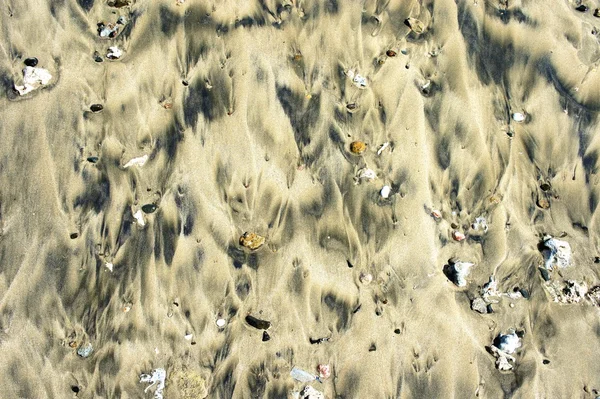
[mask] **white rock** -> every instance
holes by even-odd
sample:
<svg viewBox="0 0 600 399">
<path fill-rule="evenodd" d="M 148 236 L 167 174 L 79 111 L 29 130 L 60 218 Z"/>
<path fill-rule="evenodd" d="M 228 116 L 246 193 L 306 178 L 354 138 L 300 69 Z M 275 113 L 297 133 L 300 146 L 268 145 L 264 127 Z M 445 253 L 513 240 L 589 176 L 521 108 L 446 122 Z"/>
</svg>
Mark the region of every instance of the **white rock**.
<svg viewBox="0 0 600 399">
<path fill-rule="evenodd" d="M 497 348 L 503 352 L 509 354 L 513 354 L 517 349 L 521 347 L 521 340 L 515 332 L 512 332 L 508 334 L 501 334 L 497 337 L 498 343 Z"/>
<path fill-rule="evenodd" d="M 488 229 L 487 221 L 483 216 L 479 216 L 481 217 L 476 218 L 472 225 L 472 228 L 475 230 L 482 230 L 487 233 Z"/>
<path fill-rule="evenodd" d="M 145 222 L 142 210 L 140 209 L 134 213 L 133 212 L 133 216 L 136 220 L 139 226 L 143 227 L 144 225 L 145 227 Z"/>
<path fill-rule="evenodd" d="M 216 320 L 216 325 L 220 328 L 224 328 L 227 323 L 225 319 L 221 318 Z"/>
<path fill-rule="evenodd" d="M 124 165 L 123 166 L 124 168 L 128 168 L 132 166 L 142 166 L 146 163 L 148 159 L 148 155 L 146 154 L 144 155 L 139 157 L 133 158 L 130 160 Z"/>
<path fill-rule="evenodd" d="M 193 334 L 189 333 L 185 335 L 184 338 L 189 341 L 190 340 L 192 340 L 193 336 Z"/>
<path fill-rule="evenodd" d="M 19 86 L 15 85 L 15 89 L 17 90 L 20 95 L 24 95 L 44 85 L 48 84 L 52 77 L 48 70 L 41 68 L 26 66 L 23 70 L 23 85 Z"/>
<path fill-rule="evenodd" d="M 108 51 L 106 56 L 108 59 L 115 60 L 121 58 L 121 57 L 123 53 L 119 48 L 115 46 L 112 46 L 108 48 Z"/>
<path fill-rule="evenodd" d="M 545 236 L 543 244 L 545 248 L 542 252 L 545 258 L 545 268 L 548 270 L 552 270 L 554 266 L 558 266 L 559 269 L 569 266 L 571 258 L 571 248 L 568 242 L 555 239 L 550 236 Z"/>
<path fill-rule="evenodd" d="M 107 262 L 106 261 L 105 266 L 111 273 L 113 271 L 113 267 L 114 267 L 113 263 L 109 262 Z"/>
<path fill-rule="evenodd" d="M 470 262 L 457 261 L 455 262 L 450 262 L 449 266 L 450 266 L 451 275 L 449 277 L 454 284 L 460 287 L 464 287 L 467 283 L 466 278 L 470 272 L 471 267 L 475 265 Z"/>
<path fill-rule="evenodd" d="M 378 150 L 377 153 L 378 156 L 382 154 L 381 153 L 391 144 L 388 142 L 386 142 L 382 144 Z"/>
<path fill-rule="evenodd" d="M 386 186 L 383 187 L 380 192 L 381 196 L 386 199 L 388 198 L 391 192 L 391 187 L 386 185 Z"/>
<path fill-rule="evenodd" d="M 517 112 L 512 114 L 512 117 L 515 122 L 521 123 L 521 122 L 525 121 L 526 117 L 526 115 L 522 113 Z"/>
<path fill-rule="evenodd" d="M 152 387 L 156 384 L 157 385 L 155 389 L 154 396 L 155 399 L 163 399 L 163 393 L 165 386 L 166 373 L 165 369 L 161 368 L 157 368 L 150 373 L 152 374 L 140 374 L 140 382 L 150 383 L 152 384 L 144 389 L 144 394 Z"/>
</svg>

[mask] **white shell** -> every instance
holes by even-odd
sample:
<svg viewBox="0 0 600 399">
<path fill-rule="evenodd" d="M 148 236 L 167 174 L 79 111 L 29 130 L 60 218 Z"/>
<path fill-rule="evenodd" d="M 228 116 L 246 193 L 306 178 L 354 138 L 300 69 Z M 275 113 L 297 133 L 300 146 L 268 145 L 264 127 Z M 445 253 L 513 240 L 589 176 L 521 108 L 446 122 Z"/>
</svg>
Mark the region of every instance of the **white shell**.
<svg viewBox="0 0 600 399">
<path fill-rule="evenodd" d="M 142 166 L 146 163 L 148 159 L 148 155 L 146 154 L 144 155 L 139 157 L 133 158 L 130 160 L 124 165 L 123 166 L 124 168 L 128 168 L 132 166 Z"/>
<path fill-rule="evenodd" d="M 357 176 L 359 179 L 363 179 L 372 180 L 376 179 L 377 177 L 376 173 L 372 170 L 367 168 L 362 168 L 357 172 Z"/>
<path fill-rule="evenodd" d="M 140 208 L 137 212 L 133 213 L 133 216 L 136 220 L 139 226 L 143 227 L 144 225 L 145 227 L 145 221 L 143 215 L 143 213 L 141 209 Z"/>
<path fill-rule="evenodd" d="M 304 383 L 311 382 L 317 379 L 317 376 L 296 367 L 294 367 L 290 372 L 291 377 L 300 382 Z"/>
<path fill-rule="evenodd" d="M 119 48 L 115 46 L 112 46 L 108 48 L 108 51 L 106 56 L 108 59 L 115 60 L 121 58 L 121 57 L 123 53 Z"/>
<path fill-rule="evenodd" d="M 377 153 L 378 156 L 382 154 L 381 153 L 391 144 L 388 142 L 386 142 L 382 144 L 378 150 Z"/>
<path fill-rule="evenodd" d="M 306 386 L 301 393 L 300 396 L 301 399 L 323 399 L 325 398 L 323 394 L 311 386 Z"/>
<path fill-rule="evenodd" d="M 498 348 L 503 352 L 509 354 L 513 354 L 517 349 L 521 347 L 521 340 L 515 332 L 507 334 L 499 334 L 498 338 L 500 342 Z"/>
<path fill-rule="evenodd" d="M 105 262 L 105 267 L 111 272 L 113 271 L 113 267 L 114 267 L 113 263 L 109 262 L 107 262 L 106 264 Z"/>
<path fill-rule="evenodd" d="M 550 236 L 546 236 L 543 243 L 544 247 L 543 253 L 545 260 L 545 268 L 548 270 L 552 270 L 554 266 L 558 266 L 558 268 L 564 268 L 570 265 L 571 257 L 571 248 L 568 242 L 555 239 Z"/>
<path fill-rule="evenodd" d="M 475 265 L 470 262 L 457 261 L 457 262 L 451 264 L 452 269 L 455 273 L 455 281 L 453 281 L 457 286 L 462 287 L 466 286 L 467 283 L 466 278 L 470 272 L 471 267 Z"/>
<path fill-rule="evenodd" d="M 183 337 L 187 340 L 191 340 L 193 338 L 193 334 L 189 333 L 187 334 Z"/>
<path fill-rule="evenodd" d="M 517 112 L 512 114 L 512 117 L 515 122 L 521 123 L 521 122 L 525 121 L 526 118 L 525 114 Z"/>
<path fill-rule="evenodd" d="M 40 86 L 48 84 L 52 77 L 48 70 L 41 68 L 26 66 L 23 70 L 23 86 L 14 86 L 20 95 L 24 95 L 40 87 Z"/>
<path fill-rule="evenodd" d="M 222 328 L 227 324 L 226 320 L 222 318 L 218 319 L 217 318 L 216 323 L 217 327 Z"/>
</svg>

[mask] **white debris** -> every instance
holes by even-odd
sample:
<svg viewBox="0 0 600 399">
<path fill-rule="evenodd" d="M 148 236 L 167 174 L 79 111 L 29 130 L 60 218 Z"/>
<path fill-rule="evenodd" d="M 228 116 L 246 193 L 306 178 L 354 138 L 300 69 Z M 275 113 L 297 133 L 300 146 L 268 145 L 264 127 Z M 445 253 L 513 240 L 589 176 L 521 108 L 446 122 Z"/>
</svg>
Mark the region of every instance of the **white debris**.
<svg viewBox="0 0 600 399">
<path fill-rule="evenodd" d="M 483 230 L 483 232 L 487 232 L 488 230 L 487 220 L 482 216 L 479 217 L 478 216 L 472 224 L 472 228 L 475 230 Z"/>
<path fill-rule="evenodd" d="M 520 123 L 524 121 L 525 121 L 526 117 L 527 116 L 523 113 L 517 112 L 512 114 L 512 117 L 514 121 Z"/>
<path fill-rule="evenodd" d="M 134 213 L 133 212 L 133 216 L 136 220 L 139 226 L 143 227 L 144 225 L 145 227 L 145 222 L 142 210 L 140 209 Z"/>
<path fill-rule="evenodd" d="M 150 383 L 152 384 L 144 389 L 144 393 L 148 391 L 152 387 L 156 384 L 156 388 L 154 392 L 154 399 L 163 399 L 163 393 L 165 386 L 166 373 L 165 369 L 161 368 L 157 368 L 151 372 L 151 375 L 147 374 L 140 374 L 140 382 Z"/>
<path fill-rule="evenodd" d="M 548 283 L 546 287 L 552 297 L 554 302 L 566 304 L 579 303 L 583 301 L 588 293 L 588 285 L 584 282 L 580 283 L 574 280 L 569 280 L 562 283 L 554 282 Z"/>
<path fill-rule="evenodd" d="M 192 340 L 193 336 L 193 334 L 189 333 L 185 335 L 184 338 L 189 341 L 190 340 Z"/>
<path fill-rule="evenodd" d="M 354 85 L 360 89 L 365 89 L 367 86 L 367 79 L 361 75 L 355 72 L 355 71 L 351 69 L 347 71 L 346 70 L 346 75 L 351 79 Z"/>
<path fill-rule="evenodd" d="M 493 300 L 489 297 L 498 297 L 502 294 L 498 291 L 497 287 L 497 283 L 494 277 L 495 276 L 490 276 L 489 282 L 484 285 L 481 292 L 483 297 L 486 302 L 492 303 L 496 303 L 499 301 L 495 300 Z"/>
<path fill-rule="evenodd" d="M 459 287 L 464 287 L 467 283 L 466 278 L 470 272 L 471 267 L 475 265 L 470 262 L 456 261 L 452 261 L 448 264 L 449 268 L 447 275 L 452 282 Z"/>
<path fill-rule="evenodd" d="M 380 192 L 381 196 L 386 199 L 388 198 L 391 192 L 391 187 L 387 185 L 383 187 Z"/>
<path fill-rule="evenodd" d="M 303 370 L 296 367 L 294 367 L 291 371 L 290 373 L 291 377 L 300 382 L 305 383 L 311 382 L 318 379 L 318 377 L 317 376 L 313 374 Z"/>
<path fill-rule="evenodd" d="M 113 267 L 114 267 L 113 263 L 109 262 L 107 262 L 106 261 L 105 266 L 111 273 L 113 271 Z"/>
<path fill-rule="evenodd" d="M 359 277 L 359 279 L 363 284 L 367 285 L 371 283 L 373 279 L 373 278 L 372 274 L 362 272 Z"/>
<path fill-rule="evenodd" d="M 481 314 L 487 314 L 488 312 L 488 306 L 486 302 L 483 298 L 479 297 L 472 299 L 471 305 L 471 309 Z"/>
<path fill-rule="evenodd" d="M 226 320 L 222 318 L 218 319 L 217 318 L 216 323 L 217 327 L 222 328 L 227 324 Z"/>
<path fill-rule="evenodd" d="M 108 48 L 108 51 L 106 57 L 111 60 L 115 60 L 120 59 L 123 53 L 122 50 L 115 46 L 112 46 Z"/>
<path fill-rule="evenodd" d="M 15 89 L 18 91 L 19 95 L 24 95 L 44 85 L 48 84 L 52 77 L 48 70 L 41 68 L 26 66 L 23 70 L 23 85 L 19 86 L 15 85 Z"/>
<path fill-rule="evenodd" d="M 100 37 L 106 39 L 115 37 L 118 33 L 119 27 L 117 24 L 110 23 L 106 24 L 102 22 L 98 24 L 98 33 Z"/>
<path fill-rule="evenodd" d="M 492 352 L 496 359 L 496 367 L 502 371 L 507 371 L 513 368 L 511 362 L 515 363 L 515 358 L 511 354 L 515 353 L 517 349 L 521 347 L 521 339 L 513 330 L 508 334 L 502 334 L 498 335 L 491 347 Z"/>
<path fill-rule="evenodd" d="M 382 154 L 381 153 L 391 144 L 388 142 L 386 142 L 382 144 L 378 150 L 377 153 L 378 156 Z"/>
<path fill-rule="evenodd" d="M 123 166 L 124 168 L 128 168 L 132 166 L 138 166 L 142 167 L 147 161 L 148 160 L 148 156 L 147 154 L 142 156 L 134 158 L 130 160 L 124 165 Z"/>
<path fill-rule="evenodd" d="M 89 357 L 93 352 L 93 348 L 92 344 L 88 342 L 89 343 L 87 343 L 83 345 L 78 348 L 77 353 L 80 357 L 85 358 Z"/>
<path fill-rule="evenodd" d="M 543 244 L 545 248 L 542 252 L 545 259 L 545 268 L 550 271 L 556 266 L 561 269 L 569 266 L 571 257 L 571 248 L 568 242 L 555 239 L 550 236 L 545 236 Z"/>
<path fill-rule="evenodd" d="M 319 377 L 322 379 L 326 379 L 330 377 L 331 373 L 331 369 L 329 365 L 327 364 L 319 364 L 317 368 L 317 369 L 319 373 Z"/>
<path fill-rule="evenodd" d="M 311 386 L 306 386 L 300 394 L 300 399 L 323 399 L 325 398 L 323 394 L 324 393 L 322 393 Z"/>
<path fill-rule="evenodd" d="M 363 168 L 359 170 L 358 171 L 356 176 L 359 181 L 361 180 L 359 179 L 365 179 L 371 181 L 377 178 L 377 177 L 376 173 L 372 170 L 368 168 Z"/>
</svg>

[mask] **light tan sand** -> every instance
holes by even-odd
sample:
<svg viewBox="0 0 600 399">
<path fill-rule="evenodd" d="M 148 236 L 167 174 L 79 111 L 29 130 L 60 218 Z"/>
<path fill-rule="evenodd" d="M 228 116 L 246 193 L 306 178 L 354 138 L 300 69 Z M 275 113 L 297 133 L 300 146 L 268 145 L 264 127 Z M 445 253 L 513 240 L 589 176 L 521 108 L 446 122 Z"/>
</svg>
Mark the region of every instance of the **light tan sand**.
<svg viewBox="0 0 600 399">
<path fill-rule="evenodd" d="M 598 155 L 600 150 L 600 18 L 592 16 L 600 2 L 585 0 L 588 12 L 575 11 L 577 4 L 564 1 L 517 1 L 504 4 L 491 1 L 230 1 L 140 1 L 119 9 L 95 0 L 7 1 L 1 2 L 0 195 L 0 398 L 151 398 L 139 376 L 161 367 L 168 373 L 164 398 L 287 398 L 305 387 L 289 375 L 293 365 L 315 374 L 318 363 L 331 365 L 331 378 L 310 384 L 329 398 L 595 398 L 600 390 L 600 310 L 588 296 L 577 303 L 555 303 L 548 286 L 574 279 L 590 288 L 600 284 L 595 256 L 600 256 Z M 545 233 L 565 241 L 572 247 L 571 265 L 543 279 L 540 243 Z M 497 371 L 490 347 L 496 336 L 512 329 L 524 334 L 511 371 Z M 21 97 L 15 92 L 27 57 L 35 57 L 53 76 L 49 84 Z M 493 274 L 502 293 L 524 292 L 529 298 L 500 297 L 491 314 L 476 313 L 470 303 Z M 457 287 L 443 274 L 444 267 L 452 257 L 474 263 L 465 287 Z M 128 20 L 114 39 L 99 39 L 97 23 L 115 23 L 120 15 Z M 238 245 L 244 231 L 266 236 L 266 243 L 255 252 Z M 244 320 L 248 314 L 271 322 L 268 341 Z M 355 176 L 363 168 L 373 169 L 378 179 L 356 182 Z M 154 213 L 140 214 L 146 225 L 139 224 L 133 214 L 149 203 L 158 206 Z M 350 69 L 367 79 L 365 90 L 357 88 L 347 74 Z M 423 33 L 412 32 L 404 22 L 409 16 L 423 22 Z M 488 221 L 487 234 L 468 227 L 481 215 Z M 363 155 L 351 154 L 350 143 L 359 139 L 368 145 Z M 125 52 L 118 61 L 105 59 L 110 45 Z M 124 167 L 129 160 L 148 155 L 145 165 Z M 86 359 L 76 354 L 89 342 L 94 350 Z M 461 243 L 451 239 L 455 229 L 468 235 Z M 385 184 L 392 189 L 387 200 L 379 194 Z M 103 112 L 91 113 L 91 104 L 103 104 Z M 370 285 L 360 281 L 361 274 L 374 276 Z M 517 124 L 511 114 L 522 113 L 526 120 Z M 441 221 L 431 217 L 431 210 L 441 211 Z"/>
</svg>

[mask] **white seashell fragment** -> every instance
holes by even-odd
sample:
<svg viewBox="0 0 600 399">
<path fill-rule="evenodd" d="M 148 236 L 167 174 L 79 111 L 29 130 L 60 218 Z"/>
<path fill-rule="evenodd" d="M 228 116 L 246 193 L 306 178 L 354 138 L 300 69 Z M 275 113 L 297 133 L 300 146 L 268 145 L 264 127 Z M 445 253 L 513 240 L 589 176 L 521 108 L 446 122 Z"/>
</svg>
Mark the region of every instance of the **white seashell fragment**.
<svg viewBox="0 0 600 399">
<path fill-rule="evenodd" d="M 48 70 L 41 68 L 26 66 L 23 70 L 23 85 L 19 86 L 15 85 L 15 88 L 20 95 L 24 95 L 44 85 L 48 84 L 52 77 Z"/>
<path fill-rule="evenodd" d="M 372 170 L 367 168 L 361 168 L 357 173 L 357 177 L 360 181 L 360 179 L 365 179 L 371 181 L 377 178 L 377 177 L 376 173 Z"/>
<path fill-rule="evenodd" d="M 216 323 L 217 327 L 222 328 L 227 324 L 226 320 L 222 318 L 218 319 L 217 318 Z"/>
<path fill-rule="evenodd" d="M 517 112 L 512 114 L 512 117 L 514 121 L 520 123 L 525 121 L 526 117 L 527 116 L 523 113 Z"/>
<path fill-rule="evenodd" d="M 106 57 L 111 60 L 115 60 L 120 59 L 123 54 L 122 50 L 115 46 L 112 46 L 108 48 L 108 51 Z"/>
<path fill-rule="evenodd" d="M 317 376 L 313 374 L 303 370 L 296 367 L 294 367 L 291 371 L 290 373 L 291 377 L 300 382 L 305 383 L 311 382 L 317 379 L 318 378 Z"/>
<path fill-rule="evenodd" d="M 544 250 L 542 250 L 542 254 L 544 255 L 545 261 L 544 267 L 548 270 L 552 270 L 555 265 L 560 269 L 569 266 L 571 259 L 571 248 L 568 242 L 555 239 L 550 236 L 545 236 L 543 242 Z"/>
<path fill-rule="evenodd" d="M 147 154 L 142 156 L 134 158 L 130 160 L 124 165 L 123 166 L 124 168 L 128 168 L 132 166 L 142 166 L 146 163 L 148 159 L 148 155 Z"/>
<path fill-rule="evenodd" d="M 193 336 L 193 334 L 189 333 L 185 335 L 184 338 L 189 341 L 190 340 L 192 340 Z"/>
<path fill-rule="evenodd" d="M 306 386 L 300 394 L 300 399 L 323 399 L 325 398 L 323 394 L 324 393 L 322 393 L 311 386 Z"/>
<path fill-rule="evenodd" d="M 145 227 L 145 222 L 142 210 L 141 209 L 134 213 L 133 212 L 133 216 L 136 220 L 139 226 L 143 227 L 144 225 Z"/>
<path fill-rule="evenodd" d="M 105 262 L 105 267 L 111 272 L 113 271 L 113 267 L 114 267 L 113 263 L 109 262 L 107 262 L 106 264 Z"/>
<path fill-rule="evenodd" d="M 154 392 L 154 399 L 163 399 L 163 392 L 165 388 L 166 371 L 162 368 L 157 368 L 150 373 L 152 374 L 140 374 L 140 382 L 150 383 L 152 384 L 144 389 L 144 393 L 148 391 L 152 387 L 156 384 L 156 388 Z"/>
<path fill-rule="evenodd" d="M 378 156 L 382 154 L 381 153 L 391 144 L 388 142 L 386 142 L 382 144 L 378 150 L 377 153 Z"/>
<path fill-rule="evenodd" d="M 446 275 L 453 283 L 459 287 L 464 287 L 467 283 L 466 278 L 470 272 L 471 267 L 475 265 L 471 262 L 455 261 L 450 261 L 447 267 L 446 271 Z"/>
</svg>

